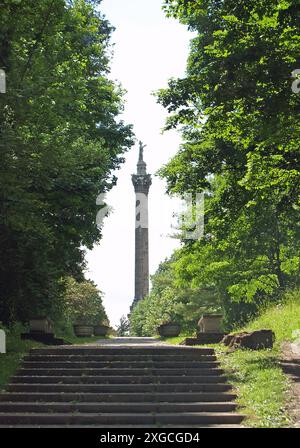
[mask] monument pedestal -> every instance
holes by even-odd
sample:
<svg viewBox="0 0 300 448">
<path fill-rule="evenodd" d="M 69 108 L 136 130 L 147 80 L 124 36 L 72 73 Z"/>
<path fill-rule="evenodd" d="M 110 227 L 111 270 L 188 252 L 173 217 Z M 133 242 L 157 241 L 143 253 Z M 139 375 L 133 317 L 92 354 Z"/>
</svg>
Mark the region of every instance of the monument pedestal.
<svg viewBox="0 0 300 448">
<path fill-rule="evenodd" d="M 64 340 L 60 338 L 57 338 L 54 336 L 53 323 L 48 317 L 37 317 L 29 321 L 29 325 L 30 329 L 29 333 L 21 333 L 21 339 L 26 340 L 32 340 L 43 343 L 47 345 L 65 345 Z"/>
<path fill-rule="evenodd" d="M 188 346 L 197 345 L 202 345 L 213 344 L 221 342 L 225 335 L 221 328 L 221 324 L 223 316 L 220 314 L 203 314 L 198 323 L 199 329 L 197 332 L 197 337 L 193 338 L 186 338 L 182 343 L 182 345 L 190 345 Z"/>
<path fill-rule="evenodd" d="M 181 345 L 193 346 L 194 345 L 204 345 L 220 343 L 224 337 L 226 335 L 223 333 L 198 333 L 196 338 L 187 338 L 183 341 L 182 341 Z"/>
<path fill-rule="evenodd" d="M 46 334 L 41 332 L 31 332 L 27 333 L 22 333 L 21 335 L 21 339 L 26 340 L 33 340 L 37 342 L 40 342 L 47 345 L 66 345 L 66 344 L 63 339 L 54 337 L 54 334 L 50 334 L 50 333 Z"/>
</svg>

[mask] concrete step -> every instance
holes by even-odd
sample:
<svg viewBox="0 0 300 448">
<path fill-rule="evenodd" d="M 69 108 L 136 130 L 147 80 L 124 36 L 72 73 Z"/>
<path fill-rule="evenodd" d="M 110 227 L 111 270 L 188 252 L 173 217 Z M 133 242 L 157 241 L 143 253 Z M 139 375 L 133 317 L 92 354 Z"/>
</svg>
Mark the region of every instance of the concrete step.
<svg viewBox="0 0 300 448">
<path fill-rule="evenodd" d="M 85 413 L 154 413 L 199 412 L 231 412 L 235 410 L 237 406 L 235 403 L 225 402 L 197 402 L 193 403 L 189 402 L 173 403 L 140 403 L 131 402 L 125 403 L 109 403 L 105 402 L 93 403 L 39 403 L 31 402 L 25 403 L 13 402 L 15 403 L 0 402 L 0 413 L 72 413 L 76 412 Z"/>
<path fill-rule="evenodd" d="M 159 413 L 155 414 L 155 420 L 156 424 L 165 425 L 175 424 L 179 425 L 186 424 L 192 425 L 205 424 L 240 424 L 245 417 L 241 414 L 237 413 L 218 413 L 192 412 L 194 413 L 186 412 L 176 414 L 174 413 Z"/>
<path fill-rule="evenodd" d="M 16 376 L 12 379 L 12 383 L 25 384 L 39 383 L 40 384 L 113 384 L 184 384 L 182 383 L 192 384 L 227 383 L 227 378 L 220 375 L 213 376 L 213 375 L 204 376 L 180 375 L 161 375 L 163 376 L 155 375 L 133 375 L 127 376 L 123 375 L 119 376 L 113 376 L 107 375 L 89 376 Z"/>
<path fill-rule="evenodd" d="M 86 356 L 91 355 L 112 355 L 116 356 L 123 355 L 127 356 L 132 355 L 141 355 L 146 356 L 151 355 L 160 355 L 164 356 L 175 355 L 187 356 L 191 354 L 198 355 L 214 355 L 214 349 L 210 348 L 196 348 L 176 346 L 144 347 L 105 347 L 93 346 L 95 347 L 87 346 L 57 346 L 59 347 L 47 348 L 37 348 L 29 350 L 31 355 L 68 355 L 66 356 L 75 355 L 82 355 Z"/>
<path fill-rule="evenodd" d="M 206 355 L 202 354 L 180 355 L 168 355 L 167 357 L 163 355 L 155 355 L 145 356 L 141 355 L 129 356 L 131 355 L 123 356 L 118 356 L 101 354 L 89 355 L 79 354 L 81 355 L 69 355 L 71 356 L 63 355 L 27 355 L 24 359 L 24 361 L 37 362 L 97 362 L 108 363 L 112 362 L 117 363 L 121 362 L 126 363 L 142 362 L 147 363 L 157 363 L 166 362 L 170 363 L 181 362 L 185 363 L 200 362 L 211 362 L 216 361 L 216 356 L 211 354 Z"/>
<path fill-rule="evenodd" d="M 109 424 L 101 425 L 97 424 L 91 425 L 84 425 L 76 424 L 76 426 L 72 425 L 51 425 L 43 424 L 42 426 L 38 424 L 28 424 L 0 425 L 0 429 L 5 428 L 14 428 L 18 429 L 27 428 L 46 428 L 44 429 L 65 428 L 87 429 L 91 428 L 95 429 L 112 428 L 116 429 L 116 425 L 107 425 Z M 164 423 L 163 428 L 181 428 L 199 429 L 206 428 L 222 428 L 226 429 L 239 428 L 239 429 L 244 427 L 239 424 L 209 424 L 193 425 L 179 424 L 165 425 Z M 122 424 L 117 426 L 119 428 L 151 428 L 162 429 L 161 425 L 127 425 Z"/>
<path fill-rule="evenodd" d="M 176 392 L 225 392 L 230 390 L 231 386 L 225 383 L 223 384 L 193 384 L 189 383 L 159 384 L 82 384 L 43 384 L 39 383 L 33 384 L 11 383 L 7 386 L 7 390 L 11 392 L 59 392 L 63 393 L 72 392 L 89 393 L 87 392 L 100 393 L 109 392 L 113 393 L 120 392 L 167 392 L 171 393 Z"/>
<path fill-rule="evenodd" d="M 155 392 L 147 393 L 142 392 L 122 393 L 114 393 L 110 392 L 106 393 L 69 393 L 50 392 L 46 393 L 36 392 L 13 392 L 9 393 L 5 392 L 0 394 L 0 402 L 21 402 L 25 403 L 30 402 L 67 402 L 82 403 L 86 402 L 90 403 L 107 402 L 113 403 L 142 402 L 148 403 L 149 402 L 167 402 L 171 403 L 192 402 L 229 402 L 236 399 L 236 394 L 227 392 L 185 392 L 181 393 L 175 392 L 171 394 L 167 393 L 159 393 Z"/>
<path fill-rule="evenodd" d="M 216 334 L 210 333 L 203 334 L 199 333 L 198 337 L 192 338 L 187 338 L 180 344 L 187 346 L 203 345 L 208 344 L 212 344 L 219 343 L 223 339 L 224 335 L 220 334 Z"/>
<path fill-rule="evenodd" d="M 49 369 L 104 369 L 112 368 L 110 369 L 135 368 L 180 368 L 180 366 L 184 366 L 184 368 L 195 368 L 204 369 L 217 368 L 220 364 L 214 361 L 209 362 L 205 361 L 197 362 L 184 362 L 180 363 L 176 362 L 154 362 L 156 363 L 149 362 L 147 363 L 143 362 L 139 363 L 135 362 L 125 362 L 121 364 L 116 362 L 80 361 L 27 361 L 27 360 L 22 363 L 22 367 L 28 369 L 36 369 L 40 368 Z"/>
<path fill-rule="evenodd" d="M 214 413 L 196 412 L 192 413 L 187 412 L 183 413 L 159 413 L 155 414 L 139 413 L 131 413 L 123 414 L 119 413 L 101 414 L 80 414 L 58 413 L 48 414 L 38 413 L 34 414 L 26 413 L 0 413 L 0 424 L 12 425 L 19 424 L 37 424 L 42 426 L 45 424 L 58 424 L 63 426 L 67 425 L 104 424 L 116 425 L 118 427 L 123 424 L 131 424 L 135 426 L 140 424 L 145 425 L 186 424 L 239 424 L 243 419 L 243 415 L 234 413 Z"/>
<path fill-rule="evenodd" d="M 67 369 L 47 368 L 48 369 L 40 368 L 20 368 L 16 373 L 15 377 L 24 376 L 69 376 L 104 376 L 108 374 L 111 376 L 120 376 L 121 374 L 126 376 L 131 375 L 143 376 L 144 375 L 155 375 L 159 376 L 176 375 L 182 376 L 185 375 L 203 376 L 210 375 L 214 376 L 217 375 L 221 375 L 225 372 L 219 368 L 212 368 L 208 369 L 202 368 L 201 369 L 197 368 L 155 368 L 151 367 L 139 368 L 132 367 L 132 368 L 117 369 L 106 367 L 108 368 L 103 368 L 89 369 L 91 368 L 81 369 L 71 368 Z"/>
</svg>

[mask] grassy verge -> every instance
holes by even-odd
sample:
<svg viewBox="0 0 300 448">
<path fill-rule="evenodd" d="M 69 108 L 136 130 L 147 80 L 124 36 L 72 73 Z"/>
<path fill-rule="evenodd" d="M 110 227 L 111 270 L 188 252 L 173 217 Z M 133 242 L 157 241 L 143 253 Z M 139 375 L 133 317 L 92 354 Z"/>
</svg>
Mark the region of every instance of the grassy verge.
<svg viewBox="0 0 300 448">
<path fill-rule="evenodd" d="M 19 334 L 25 330 L 21 326 L 17 326 L 6 332 L 7 340 L 7 354 L 0 354 L 0 390 L 3 390 L 5 386 L 9 381 L 9 380 L 14 374 L 18 368 L 24 356 L 28 353 L 31 348 L 45 347 L 45 345 L 34 341 L 26 340 L 22 340 Z M 66 342 L 73 345 L 78 345 L 83 344 L 92 343 L 102 338 L 98 336 L 87 338 L 80 338 L 73 336 L 67 336 L 65 339 Z"/>
<path fill-rule="evenodd" d="M 300 335 L 300 292 L 296 291 L 287 295 L 285 301 L 261 312 L 260 316 L 238 331 L 249 331 L 266 328 L 274 331 L 276 339 L 273 349 L 256 351 L 246 350 L 237 350 L 231 353 L 221 344 L 211 345 L 215 350 L 222 367 L 225 371 L 229 381 L 237 392 L 238 396 L 239 411 L 248 416 L 245 422 L 245 426 L 273 428 L 289 426 L 291 420 L 287 412 L 287 404 L 290 398 L 290 383 L 288 378 L 282 371 L 279 365 L 282 343 L 286 341 L 294 341 Z M 183 337 L 166 339 L 167 342 L 176 344 L 181 342 Z"/>
<path fill-rule="evenodd" d="M 31 348 L 36 348 L 44 345 L 33 341 L 25 340 L 21 340 L 20 335 L 21 330 L 17 329 L 12 329 L 6 333 L 7 341 L 6 348 L 7 354 L 0 354 L 0 390 L 3 390 L 4 387 L 8 382 L 10 378 L 15 372 L 19 366 L 22 359 Z"/>
<path fill-rule="evenodd" d="M 228 355 L 221 346 L 216 348 L 221 362 L 227 373 L 229 380 L 237 390 L 239 398 L 238 403 L 244 407 L 244 411 L 248 416 L 247 425 L 257 427 L 283 427 L 289 425 L 290 419 L 285 408 L 290 397 L 290 384 L 288 378 L 282 371 L 279 365 L 282 343 L 286 341 L 291 342 L 295 339 L 300 328 L 300 292 L 296 291 L 288 294 L 283 302 L 263 311 L 259 317 L 255 319 L 241 330 L 248 331 L 265 328 L 274 330 L 275 336 L 275 344 L 272 350 L 251 351 L 247 350 L 238 350 Z"/>
<path fill-rule="evenodd" d="M 274 331 L 276 338 L 275 347 L 280 348 L 283 341 L 292 341 L 299 337 L 296 331 L 300 331 L 300 290 L 289 293 L 286 296 L 286 300 L 262 312 L 260 316 L 248 324 L 245 328 L 246 331 L 249 331 L 264 328 L 270 328 Z"/>
<path fill-rule="evenodd" d="M 284 427 L 289 425 L 289 417 L 285 409 L 286 401 L 289 390 L 289 381 L 278 365 L 279 353 L 279 349 L 254 351 L 248 350 L 237 350 L 232 353 L 227 353 L 223 347 L 217 346 L 216 351 L 218 357 L 229 381 L 237 392 L 238 396 L 237 402 L 239 406 L 238 411 L 246 415 L 245 426 L 271 428 Z"/>
</svg>

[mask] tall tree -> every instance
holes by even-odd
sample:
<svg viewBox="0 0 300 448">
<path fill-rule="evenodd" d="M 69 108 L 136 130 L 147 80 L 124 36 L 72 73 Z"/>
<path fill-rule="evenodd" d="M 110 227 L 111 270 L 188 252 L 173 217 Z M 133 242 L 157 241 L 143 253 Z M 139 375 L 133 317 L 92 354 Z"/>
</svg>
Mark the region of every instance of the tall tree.
<svg viewBox="0 0 300 448">
<path fill-rule="evenodd" d="M 107 191 L 115 184 L 116 180 L 112 173 L 123 160 L 122 155 L 132 144 L 132 130 L 117 118 L 123 107 L 121 88 L 109 79 L 110 39 L 112 28 L 96 7 L 100 2 L 81 0 L 68 1 L 60 0 L 0 0 L 1 25 L 0 30 L 0 66 L 5 69 L 7 77 L 7 94 L 0 94 L 0 148 L 1 152 L 0 181 L 0 313 L 2 321 L 25 320 L 34 312 L 55 312 L 57 299 L 63 288 L 61 278 L 70 274 L 82 280 L 84 264 L 84 246 L 90 248 L 100 239 L 101 233 L 95 222 L 97 213 L 96 198 L 99 193 Z"/>
<path fill-rule="evenodd" d="M 197 34 L 193 39 L 185 79 L 170 80 L 168 89 L 159 91 L 158 99 L 171 113 L 165 128 L 181 127 L 185 141 L 175 158 L 161 170 L 161 175 L 167 179 L 169 191 L 178 193 L 206 191 L 206 232 L 202 241 L 187 245 L 187 250 L 195 264 L 189 270 L 200 283 L 216 285 L 225 304 L 231 309 L 233 301 L 260 302 L 262 296 L 269 296 L 299 282 L 299 234 L 300 210 L 299 206 L 300 176 L 299 125 L 300 95 L 292 91 L 292 72 L 300 66 L 299 2 L 295 0 L 250 0 L 246 2 L 237 0 L 165 0 L 166 15 L 176 17 Z"/>
</svg>

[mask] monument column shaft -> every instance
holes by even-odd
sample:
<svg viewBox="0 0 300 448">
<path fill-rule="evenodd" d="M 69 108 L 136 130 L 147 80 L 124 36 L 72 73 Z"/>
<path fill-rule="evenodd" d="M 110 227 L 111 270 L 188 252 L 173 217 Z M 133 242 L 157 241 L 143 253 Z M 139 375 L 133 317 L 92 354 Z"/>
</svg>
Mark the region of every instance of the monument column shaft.
<svg viewBox="0 0 300 448">
<path fill-rule="evenodd" d="M 142 193 L 136 193 L 136 218 L 135 241 L 135 302 L 142 299 L 149 294 L 149 243 L 148 220 L 148 196 Z"/>
<path fill-rule="evenodd" d="M 151 175 L 147 174 L 146 165 L 143 159 L 143 150 L 145 146 L 140 141 L 139 157 L 137 165 L 137 173 L 132 175 L 132 181 L 136 195 L 135 237 L 135 293 L 133 306 L 140 300 L 146 297 L 149 293 L 149 244 L 148 221 L 148 197 L 149 189 L 152 183 Z"/>
</svg>

